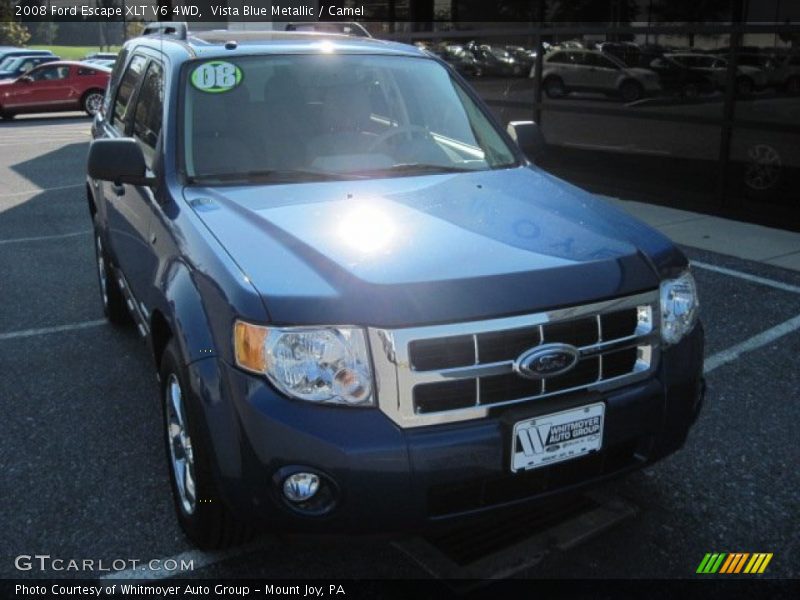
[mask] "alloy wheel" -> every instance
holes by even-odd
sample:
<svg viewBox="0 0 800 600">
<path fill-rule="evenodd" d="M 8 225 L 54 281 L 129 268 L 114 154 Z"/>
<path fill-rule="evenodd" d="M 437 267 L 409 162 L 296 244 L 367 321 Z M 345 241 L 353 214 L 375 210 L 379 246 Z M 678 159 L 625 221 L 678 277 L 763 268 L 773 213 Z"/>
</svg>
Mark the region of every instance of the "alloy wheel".
<svg viewBox="0 0 800 600">
<path fill-rule="evenodd" d="M 191 440 L 187 426 L 186 411 L 181 386 L 176 374 L 171 373 L 166 383 L 165 392 L 166 425 L 171 467 L 178 492 L 181 508 L 188 515 L 193 514 L 196 508 L 196 497 L 195 466 Z"/>
</svg>

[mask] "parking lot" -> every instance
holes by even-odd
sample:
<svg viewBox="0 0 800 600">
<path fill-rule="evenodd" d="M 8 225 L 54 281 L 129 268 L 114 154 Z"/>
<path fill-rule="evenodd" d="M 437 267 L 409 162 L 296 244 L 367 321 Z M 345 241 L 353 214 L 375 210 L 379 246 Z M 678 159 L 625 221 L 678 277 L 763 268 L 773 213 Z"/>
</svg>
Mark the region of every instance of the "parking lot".
<svg viewBox="0 0 800 600">
<path fill-rule="evenodd" d="M 296 578 L 544 577 L 691 578 L 706 552 L 765 552 L 775 554 L 763 577 L 800 578 L 800 540 L 795 527 L 800 508 L 800 367 L 800 273 L 690 248 L 684 249 L 695 264 L 707 337 L 707 404 L 684 450 L 662 462 L 602 489 L 594 502 L 594 520 L 575 517 L 560 528 L 522 532 L 507 522 L 500 542 L 485 543 L 486 529 L 458 533 L 469 542 L 413 537 L 277 537 L 264 534 L 247 546 L 219 553 L 193 551 L 179 530 L 169 493 L 155 375 L 147 349 L 133 329 L 117 330 L 102 319 L 84 187 L 84 165 L 89 139 L 89 119 L 73 114 L 18 119 L 0 124 L 0 323 L 0 468 L 5 506 L 0 517 L 0 577 L 99 577 L 112 573 L 16 570 L 15 556 L 45 554 L 55 557 L 113 561 L 119 559 L 192 561 L 193 571 L 123 569 L 117 576 L 267 577 Z M 463 544 L 479 550 L 464 555 Z"/>
</svg>

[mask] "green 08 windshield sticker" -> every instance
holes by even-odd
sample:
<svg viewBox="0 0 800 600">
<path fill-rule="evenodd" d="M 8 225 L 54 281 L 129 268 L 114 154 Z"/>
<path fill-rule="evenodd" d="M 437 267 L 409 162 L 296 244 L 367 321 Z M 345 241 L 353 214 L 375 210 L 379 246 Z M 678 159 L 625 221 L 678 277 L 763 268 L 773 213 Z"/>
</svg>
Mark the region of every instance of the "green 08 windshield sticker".
<svg viewBox="0 0 800 600">
<path fill-rule="evenodd" d="M 230 91 L 240 84 L 243 78 L 242 70 L 237 66 L 231 63 L 223 61 L 211 61 L 202 64 L 194 69 L 190 79 L 193 86 L 200 91 L 208 93 L 220 93 Z"/>
</svg>

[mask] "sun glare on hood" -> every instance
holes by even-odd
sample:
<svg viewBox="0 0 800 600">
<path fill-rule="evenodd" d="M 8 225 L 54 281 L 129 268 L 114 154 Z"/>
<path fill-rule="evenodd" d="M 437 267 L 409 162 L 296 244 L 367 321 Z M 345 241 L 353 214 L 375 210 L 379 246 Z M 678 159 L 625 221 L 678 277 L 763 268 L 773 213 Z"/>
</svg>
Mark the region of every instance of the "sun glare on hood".
<svg viewBox="0 0 800 600">
<path fill-rule="evenodd" d="M 396 237 L 397 229 L 394 223 L 386 213 L 373 207 L 361 205 L 349 209 L 344 215 L 338 226 L 337 231 L 339 237 L 347 246 L 364 253 L 373 253 L 388 248 Z"/>
</svg>

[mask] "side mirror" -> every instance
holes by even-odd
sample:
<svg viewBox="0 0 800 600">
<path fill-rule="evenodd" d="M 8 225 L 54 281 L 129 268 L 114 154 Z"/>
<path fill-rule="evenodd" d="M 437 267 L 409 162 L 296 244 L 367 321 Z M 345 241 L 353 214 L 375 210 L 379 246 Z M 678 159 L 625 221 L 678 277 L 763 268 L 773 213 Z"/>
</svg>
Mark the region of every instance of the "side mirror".
<svg viewBox="0 0 800 600">
<path fill-rule="evenodd" d="M 140 146 L 133 138 L 121 138 L 117 139 L 102 139 L 94 140 L 89 147 L 88 162 L 88 173 L 91 178 L 101 180 L 111 181 L 118 185 L 122 184 L 141 185 L 151 185 L 155 183 L 155 178 L 146 176 L 146 166 L 144 156 Z"/>
<path fill-rule="evenodd" d="M 20 77 L 19 77 L 17 81 L 23 83 L 32 83 L 33 79 L 29 76 L 28 75 L 24 75 Z"/>
<path fill-rule="evenodd" d="M 507 127 L 507 132 L 527 157 L 533 162 L 535 162 L 543 157 L 546 143 L 543 135 L 538 125 L 532 121 L 511 121 Z"/>
</svg>

